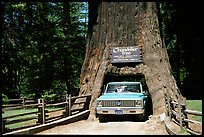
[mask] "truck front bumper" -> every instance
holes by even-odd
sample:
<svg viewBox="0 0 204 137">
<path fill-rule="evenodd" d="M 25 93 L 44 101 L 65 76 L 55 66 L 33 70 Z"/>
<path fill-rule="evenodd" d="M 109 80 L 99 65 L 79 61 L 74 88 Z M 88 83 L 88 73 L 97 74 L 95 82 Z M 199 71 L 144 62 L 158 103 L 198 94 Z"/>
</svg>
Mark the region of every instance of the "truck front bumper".
<svg viewBox="0 0 204 137">
<path fill-rule="evenodd" d="M 144 109 L 140 108 L 128 108 L 114 107 L 97 107 L 96 109 L 96 113 L 99 114 L 113 114 L 117 115 L 130 114 L 142 114 L 144 113 Z"/>
</svg>

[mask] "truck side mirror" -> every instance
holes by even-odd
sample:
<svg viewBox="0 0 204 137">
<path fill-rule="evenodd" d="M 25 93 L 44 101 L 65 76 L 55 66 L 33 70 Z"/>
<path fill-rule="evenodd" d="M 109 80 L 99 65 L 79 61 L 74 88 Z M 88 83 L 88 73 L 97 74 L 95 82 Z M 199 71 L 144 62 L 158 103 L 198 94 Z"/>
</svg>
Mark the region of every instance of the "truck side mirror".
<svg viewBox="0 0 204 137">
<path fill-rule="evenodd" d="M 142 91 L 142 94 L 147 95 L 148 95 L 147 91 Z"/>
</svg>

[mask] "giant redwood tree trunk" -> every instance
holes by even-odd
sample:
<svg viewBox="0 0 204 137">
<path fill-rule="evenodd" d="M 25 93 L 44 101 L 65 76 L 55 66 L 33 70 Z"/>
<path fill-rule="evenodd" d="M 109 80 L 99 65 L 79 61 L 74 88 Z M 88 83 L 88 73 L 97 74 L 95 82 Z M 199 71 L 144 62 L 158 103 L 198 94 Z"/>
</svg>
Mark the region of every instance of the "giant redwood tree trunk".
<svg viewBox="0 0 204 137">
<path fill-rule="evenodd" d="M 80 95 L 85 94 L 92 94 L 90 105 L 90 109 L 91 113 L 89 118 L 94 118 L 95 116 L 96 98 L 99 97 L 101 92 L 102 92 L 101 88 L 103 85 L 104 78 L 107 73 L 113 73 L 117 75 L 132 75 L 143 74 L 145 78 L 152 100 L 153 106 L 153 114 L 157 115 L 166 111 L 165 107 L 165 103 L 164 94 L 168 94 L 173 98 L 178 98 L 182 97 L 177 87 L 176 82 L 171 72 L 171 68 L 170 66 L 166 49 L 162 43 L 159 27 L 156 4 L 155 2 L 105 2 L 99 3 L 95 2 L 90 4 L 89 7 L 90 12 L 89 17 L 90 21 L 88 42 L 87 43 L 86 54 L 83 66 L 82 67 L 80 79 Z M 142 63 L 131 66 L 123 66 L 119 67 L 114 65 L 110 63 L 110 47 L 126 47 L 129 46 L 140 46 L 142 53 Z"/>
</svg>

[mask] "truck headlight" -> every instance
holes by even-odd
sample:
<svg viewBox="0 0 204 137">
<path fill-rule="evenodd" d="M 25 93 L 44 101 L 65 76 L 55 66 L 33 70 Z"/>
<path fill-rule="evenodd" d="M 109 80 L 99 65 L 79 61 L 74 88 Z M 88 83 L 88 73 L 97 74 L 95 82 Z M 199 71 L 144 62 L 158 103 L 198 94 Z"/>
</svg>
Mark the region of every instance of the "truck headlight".
<svg viewBox="0 0 204 137">
<path fill-rule="evenodd" d="M 135 100 L 135 106 L 137 107 L 141 107 L 142 105 L 142 100 Z"/>
<path fill-rule="evenodd" d="M 97 101 L 97 107 L 102 107 L 102 101 Z"/>
</svg>

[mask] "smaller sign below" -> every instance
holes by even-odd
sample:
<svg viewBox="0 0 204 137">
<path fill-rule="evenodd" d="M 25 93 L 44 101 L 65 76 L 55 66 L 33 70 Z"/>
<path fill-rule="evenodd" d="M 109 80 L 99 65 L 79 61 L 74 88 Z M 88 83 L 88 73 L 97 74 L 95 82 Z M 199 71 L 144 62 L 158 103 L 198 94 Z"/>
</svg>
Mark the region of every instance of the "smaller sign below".
<svg viewBox="0 0 204 137">
<path fill-rule="evenodd" d="M 110 50 L 110 62 L 113 63 L 121 63 L 136 62 L 142 62 L 141 53 L 141 48 L 138 46 L 132 46 L 130 47 L 111 47 Z"/>
</svg>

